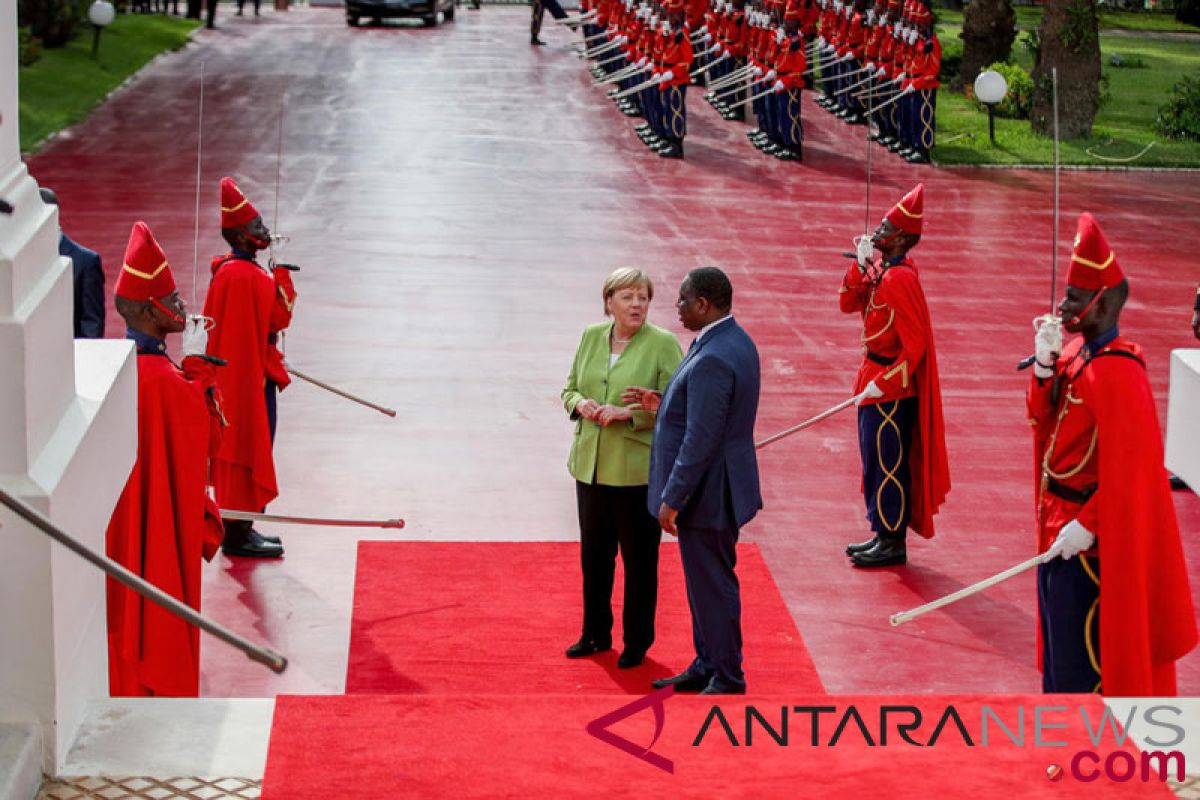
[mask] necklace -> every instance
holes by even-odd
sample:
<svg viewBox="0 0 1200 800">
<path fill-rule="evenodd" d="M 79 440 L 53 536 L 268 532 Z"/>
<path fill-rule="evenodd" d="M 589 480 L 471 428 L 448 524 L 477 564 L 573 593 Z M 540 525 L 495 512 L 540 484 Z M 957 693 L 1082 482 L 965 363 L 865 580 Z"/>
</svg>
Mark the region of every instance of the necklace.
<svg viewBox="0 0 1200 800">
<path fill-rule="evenodd" d="M 613 343 L 618 344 L 624 345 L 629 344 L 632 340 L 632 336 L 628 339 L 622 339 L 617 336 L 614 329 L 611 336 Z"/>
</svg>

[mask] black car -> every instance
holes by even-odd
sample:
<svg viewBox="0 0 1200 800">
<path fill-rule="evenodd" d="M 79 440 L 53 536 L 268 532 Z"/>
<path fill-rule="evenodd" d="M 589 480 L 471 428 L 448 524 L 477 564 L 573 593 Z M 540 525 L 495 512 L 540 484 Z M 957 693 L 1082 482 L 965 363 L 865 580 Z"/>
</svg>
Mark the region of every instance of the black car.
<svg viewBox="0 0 1200 800">
<path fill-rule="evenodd" d="M 443 18 L 448 21 L 454 20 L 455 0 L 344 0 L 347 24 L 356 27 L 361 19 L 367 18 L 377 22 L 385 18 L 421 18 L 427 27 L 437 25 L 439 11 L 443 14 Z"/>
</svg>

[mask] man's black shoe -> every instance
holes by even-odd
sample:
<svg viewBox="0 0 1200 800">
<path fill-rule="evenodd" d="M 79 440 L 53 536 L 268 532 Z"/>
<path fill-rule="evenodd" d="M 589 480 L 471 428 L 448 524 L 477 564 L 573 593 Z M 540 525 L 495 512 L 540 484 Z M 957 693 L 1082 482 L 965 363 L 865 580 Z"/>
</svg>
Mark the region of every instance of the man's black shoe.
<svg viewBox="0 0 1200 800">
<path fill-rule="evenodd" d="M 789 148 L 780 148 L 774 155 L 778 160 L 787 161 L 800 161 L 801 159 L 800 154 Z"/>
<path fill-rule="evenodd" d="M 914 151 L 905 158 L 909 163 L 922 164 L 927 164 L 931 162 L 929 155 L 924 151 L 919 149 Z"/>
<path fill-rule="evenodd" d="M 645 650 L 633 650 L 626 648 L 619 656 L 617 663 L 618 669 L 630 669 L 641 665 L 645 656 Z"/>
<path fill-rule="evenodd" d="M 675 692 L 700 692 L 707 688 L 711 681 L 711 676 L 696 675 L 686 671 L 678 675 L 668 678 L 658 679 L 651 681 L 651 685 L 658 690 L 673 685 Z"/>
<path fill-rule="evenodd" d="M 530 42 L 531 46 L 543 46 L 547 43 L 536 37 L 532 37 Z"/>
<path fill-rule="evenodd" d="M 1180 477 L 1172 473 L 1169 478 L 1169 484 L 1172 490 L 1178 491 L 1185 490 L 1189 488 L 1188 484 Z"/>
<path fill-rule="evenodd" d="M 746 694 L 746 688 L 745 684 L 727 686 L 718 684 L 715 678 L 704 689 L 699 692 L 700 695 L 742 695 Z"/>
<path fill-rule="evenodd" d="M 857 553 L 865 552 L 874 548 L 880 541 L 878 536 L 873 536 L 870 540 L 858 543 L 849 544 L 845 549 L 846 555 L 851 556 Z"/>
<path fill-rule="evenodd" d="M 683 159 L 684 155 L 682 145 L 678 144 L 673 144 L 667 148 L 658 150 L 658 155 L 663 158 L 674 159 Z"/>
<path fill-rule="evenodd" d="M 569 658 L 580 658 L 611 649 L 611 643 L 599 643 L 587 638 L 582 638 L 565 650 L 565 655 Z"/>
<path fill-rule="evenodd" d="M 906 563 L 906 546 L 904 540 L 887 540 L 881 539 L 877 545 L 869 550 L 853 554 L 851 558 L 853 565 L 864 568 L 869 568 L 902 565 Z"/>
<path fill-rule="evenodd" d="M 223 553 L 229 556 L 257 558 L 278 558 L 283 556 L 285 550 L 279 545 L 264 541 L 257 543 L 251 539 L 247 539 L 240 542 L 234 542 L 226 541 L 222 546 Z"/>
</svg>

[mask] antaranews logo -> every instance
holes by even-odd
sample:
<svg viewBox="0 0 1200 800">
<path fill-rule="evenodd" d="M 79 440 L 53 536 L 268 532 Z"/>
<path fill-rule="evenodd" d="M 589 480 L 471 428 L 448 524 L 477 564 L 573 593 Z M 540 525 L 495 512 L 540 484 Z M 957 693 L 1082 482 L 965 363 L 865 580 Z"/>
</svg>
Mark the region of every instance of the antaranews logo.
<svg viewBox="0 0 1200 800">
<path fill-rule="evenodd" d="M 1107 705 L 1098 716 L 1095 707 L 1058 705 L 971 706 L 960 711 L 958 705 L 849 705 L 710 706 L 690 743 L 695 748 L 715 739 L 734 747 L 835 747 L 855 740 L 868 746 L 934 747 L 951 741 L 971 747 L 1047 748 L 1054 760 L 1045 771 L 1048 779 L 1055 782 L 1067 775 L 1085 784 L 1102 779 L 1114 782 L 1168 780 L 1173 768 L 1175 781 L 1185 780 L 1186 762 L 1184 753 L 1176 749 L 1185 739 L 1185 728 L 1173 721 L 1184 717 L 1182 707 L 1163 703 L 1131 707 L 1121 721 Z M 590 735 L 656 768 L 674 774 L 675 761 L 652 750 L 665 729 L 665 703 L 674 695 L 672 686 L 637 699 L 587 724 Z M 648 746 L 634 742 L 611 731 L 613 725 L 648 709 L 654 714 L 655 732 Z M 1084 732 L 1092 747 L 1070 751 L 1071 743 L 1059 738 L 1072 729 Z M 1136 753 L 1123 748 L 1135 729 L 1149 749 Z"/>
</svg>

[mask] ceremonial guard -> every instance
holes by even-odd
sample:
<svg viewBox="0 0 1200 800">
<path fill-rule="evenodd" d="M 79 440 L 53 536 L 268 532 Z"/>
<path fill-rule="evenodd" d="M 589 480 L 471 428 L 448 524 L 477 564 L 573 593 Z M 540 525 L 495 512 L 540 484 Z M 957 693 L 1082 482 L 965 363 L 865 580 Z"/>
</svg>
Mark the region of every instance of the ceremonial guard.
<svg viewBox="0 0 1200 800">
<path fill-rule="evenodd" d="M 1097 222 L 1086 212 L 1079 220 L 1064 296 L 1058 308 L 1061 320 L 1044 320 L 1036 334 L 1034 375 L 1026 398 L 1034 443 L 1038 551 L 1046 554 L 1037 574 L 1043 686 L 1045 692 L 1099 692 L 1112 696 L 1170 696 L 1176 693 L 1175 662 L 1197 644 L 1197 630 L 1177 521 L 1163 463 L 1162 435 L 1141 349 L 1119 333 L 1118 320 L 1130 287 Z M 1062 329 L 1080 336 L 1062 347 Z"/>
<path fill-rule="evenodd" d="M 208 353 L 229 362 L 218 378 L 229 426 L 213 466 L 213 485 L 221 508 L 261 513 L 278 493 L 272 450 L 276 424 L 277 392 L 291 383 L 277 345 L 277 335 L 290 324 L 296 295 L 291 276 L 292 267 L 280 265 L 269 271 L 256 262 L 255 254 L 271 245 L 270 232 L 259 213 L 228 176 L 220 182 L 222 234 L 232 251 L 212 260 L 212 281 L 206 298 L 205 315 L 214 319 L 216 324 L 209 341 Z M 260 535 L 248 521 L 226 521 L 223 551 L 230 556 L 279 557 L 284 553 L 278 538 Z"/>
<path fill-rule="evenodd" d="M 852 88 L 862 71 L 867 33 L 865 9 L 866 0 L 854 0 L 853 4 L 845 6 L 846 19 L 842 27 L 842 34 L 836 50 L 839 65 L 840 75 L 836 92 L 835 103 L 838 107 L 835 115 L 851 124 L 863 124 L 865 119 L 862 113 L 862 108 Z"/>
<path fill-rule="evenodd" d="M 690 72 L 694 57 L 690 38 L 684 23 L 684 0 L 667 0 L 663 10 L 667 17 L 662 24 L 662 45 L 657 57 L 660 100 L 663 117 L 662 134 L 667 143 L 657 148 L 658 155 L 665 158 L 683 158 L 683 142 L 687 128 L 686 91 L 690 81 Z"/>
<path fill-rule="evenodd" d="M 772 93 L 763 98 L 765 115 L 760 118 L 760 129 L 752 130 L 748 135 L 755 146 L 764 152 L 781 160 L 799 161 L 802 157 L 803 127 L 801 121 L 801 105 L 806 67 L 805 44 L 800 29 L 802 13 L 799 0 L 792 0 L 785 9 L 782 28 L 777 29 L 770 68 L 765 77 L 770 83 Z"/>
<path fill-rule="evenodd" d="M 941 66 L 941 45 L 932 27 L 932 15 L 927 7 L 917 4 L 913 12 L 913 27 L 908 35 L 911 47 L 905 68 L 906 78 L 900 89 L 907 95 L 899 103 L 905 142 L 899 150 L 900 155 L 912 163 L 929 163 L 931 151 L 935 142 L 936 120 L 935 115 L 937 90 L 940 85 L 938 77 Z"/>
<path fill-rule="evenodd" d="M 720 53 L 727 54 L 723 76 L 743 69 L 746 65 L 747 47 L 748 40 L 745 7 L 745 0 L 734 0 L 725 4 L 722 28 L 720 32 Z M 737 82 L 716 92 L 712 99 L 712 104 L 725 119 L 743 121 L 745 117 L 744 106 L 731 107 L 743 99 L 743 82 Z"/>
<path fill-rule="evenodd" d="M 906 527 L 927 538 L 934 536 L 933 518 L 950 488 L 937 364 L 931 322 L 916 266 L 907 253 L 919 242 L 923 225 L 923 185 L 919 185 L 891 209 L 868 241 L 861 242 L 857 259 L 847 269 L 839 294 L 841 311 L 861 315 L 863 322 L 861 340 L 864 354 L 855 385 L 864 500 L 873 535 L 868 541 L 846 547 L 853 563 L 861 568 L 906 564 Z M 871 260 L 872 246 L 882 255 Z"/>
<path fill-rule="evenodd" d="M 171 268 L 148 227 L 139 221 L 133 227 L 115 289 L 115 307 L 127 323 L 127 335 L 136 345 L 138 382 L 137 403 L 138 431 L 137 459 L 105 533 L 108 557 L 199 612 L 201 595 L 201 559 L 212 560 L 222 539 L 219 512 L 207 493 L 209 461 L 221 439 L 222 418 L 214 368 L 220 361 L 205 355 L 206 333 L 202 319 L 185 319 L 186 308 L 176 289 Z M 199 629 L 110 578 L 107 582 L 109 684 L 111 696 L 197 696 L 199 688 Z M 167 356 L 166 335 L 183 331 L 183 362 L 180 368 Z"/>
</svg>

